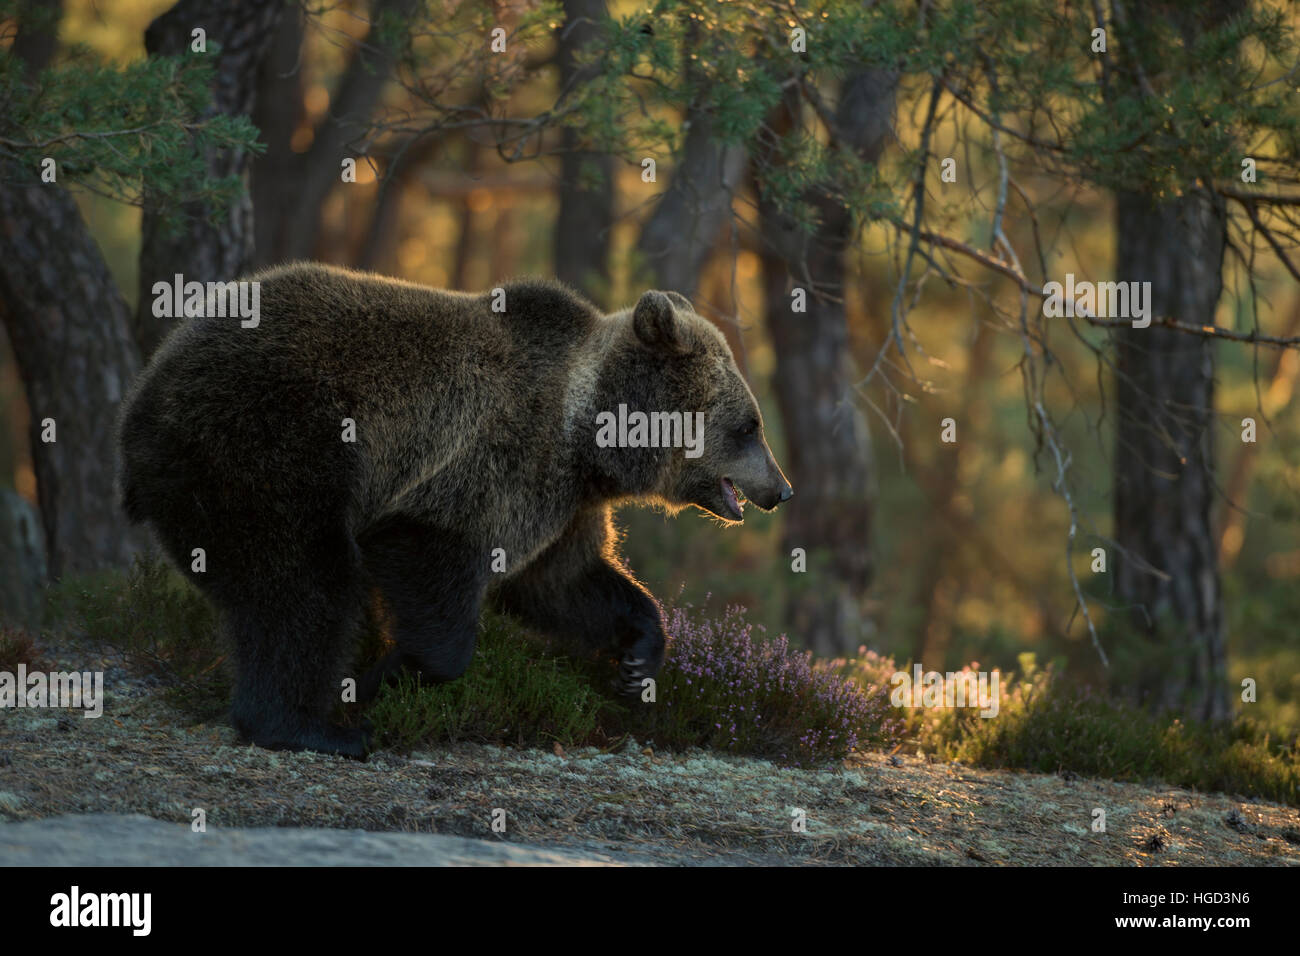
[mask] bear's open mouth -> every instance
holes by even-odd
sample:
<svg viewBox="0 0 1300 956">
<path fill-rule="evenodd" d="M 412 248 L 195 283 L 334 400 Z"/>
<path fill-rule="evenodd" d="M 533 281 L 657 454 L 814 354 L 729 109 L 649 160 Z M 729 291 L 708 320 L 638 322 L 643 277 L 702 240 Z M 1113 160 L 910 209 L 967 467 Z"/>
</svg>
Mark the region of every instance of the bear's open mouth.
<svg viewBox="0 0 1300 956">
<path fill-rule="evenodd" d="M 743 520 L 743 493 L 739 493 L 730 478 L 724 477 L 720 481 L 724 506 L 730 513 L 724 516 L 738 521 Z"/>
</svg>

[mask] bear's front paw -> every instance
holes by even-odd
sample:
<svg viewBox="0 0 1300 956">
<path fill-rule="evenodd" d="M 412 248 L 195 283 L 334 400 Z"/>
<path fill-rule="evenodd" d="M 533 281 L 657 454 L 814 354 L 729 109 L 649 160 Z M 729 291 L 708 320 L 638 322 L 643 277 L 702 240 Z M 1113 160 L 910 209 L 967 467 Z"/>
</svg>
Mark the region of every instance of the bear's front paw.
<svg viewBox="0 0 1300 956">
<path fill-rule="evenodd" d="M 618 675 L 613 684 L 616 690 L 622 695 L 631 697 L 640 695 L 644 687 L 643 680 L 653 677 L 658 668 L 650 668 L 650 662 L 647 658 L 637 657 L 630 653 L 625 653 L 621 659 L 618 671 Z"/>
<path fill-rule="evenodd" d="M 658 674 L 664 658 L 666 638 L 658 610 L 648 604 L 644 614 L 629 621 L 620 645 L 621 654 L 617 677 L 613 685 L 619 693 L 630 697 L 640 695 L 644 688 L 643 681 Z"/>
</svg>

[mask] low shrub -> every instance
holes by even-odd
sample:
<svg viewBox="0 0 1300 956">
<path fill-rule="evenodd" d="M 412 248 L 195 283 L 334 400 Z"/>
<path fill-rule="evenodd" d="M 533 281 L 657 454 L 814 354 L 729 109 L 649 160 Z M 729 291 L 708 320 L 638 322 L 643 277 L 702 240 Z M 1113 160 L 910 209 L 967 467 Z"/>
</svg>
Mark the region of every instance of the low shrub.
<svg viewBox="0 0 1300 956">
<path fill-rule="evenodd" d="M 411 675 L 405 675 L 395 684 L 385 687 L 367 712 L 382 745 L 408 751 L 422 745 L 465 740 L 533 746 L 573 745 L 595 739 L 607 699 L 595 690 L 576 662 L 548 654 L 545 645 L 523 635 L 506 619 L 490 613 L 483 616 L 473 660 L 462 678 L 445 684 L 422 687 Z"/>
<path fill-rule="evenodd" d="M 860 684 L 843 676 L 843 661 L 815 661 L 810 652 L 792 649 L 785 635 L 770 640 L 745 620 L 743 609 L 731 606 L 715 617 L 687 606 L 668 607 L 666 618 L 670 640 L 654 704 L 635 708 L 627 728 L 661 746 L 676 748 L 699 746 L 727 752 L 765 757 L 794 765 L 809 765 L 841 760 L 855 750 L 891 741 L 899 723 L 890 712 L 885 687 Z"/>
<path fill-rule="evenodd" d="M 982 719 L 975 709 L 942 707 L 901 709 L 907 744 L 918 752 L 971 765 L 1052 773 L 1068 770 L 1082 775 L 1120 780 L 1155 781 L 1206 791 L 1221 791 L 1300 805 L 1300 750 L 1294 737 L 1272 735 L 1244 715 L 1220 724 L 1186 721 L 1174 714 L 1152 712 L 1064 681 L 1054 667 L 1039 668 L 1032 654 L 1022 654 L 1020 673 L 1003 672 L 998 716 Z M 884 658 L 859 661 L 853 671 L 868 684 L 887 681 L 894 664 Z M 973 664 L 962 671 L 979 670 Z"/>
<path fill-rule="evenodd" d="M 466 740 L 536 746 L 608 745 L 628 736 L 668 749 L 699 747 L 805 765 L 841 760 L 856 749 L 890 743 L 900 723 L 888 706 L 887 688 L 848 679 L 845 661 L 815 661 L 810 653 L 793 650 L 784 636 L 770 640 L 745 621 L 743 609 L 731 607 L 714 616 L 685 604 L 666 609 L 669 642 L 653 703 L 617 699 L 609 689 L 614 665 L 606 660 L 571 658 L 499 614 L 485 613 L 474 659 L 464 677 L 444 685 L 420 686 L 412 676 L 384 689 L 367 712 L 382 745 L 402 749 Z M 131 667 L 159 677 L 176 705 L 199 720 L 217 717 L 228 705 L 232 678 L 212 607 L 204 597 L 157 555 L 141 556 L 126 575 L 108 573 L 66 582 L 51 592 L 51 619 L 58 625 L 118 650 Z M 371 607 L 359 656 L 363 666 L 384 652 L 383 608 Z"/>
<path fill-rule="evenodd" d="M 0 630 L 0 670 L 14 673 L 20 664 L 26 665 L 29 670 L 38 669 L 43 663 L 39 654 L 34 637 L 26 630 L 18 626 L 1 625 Z"/>
<path fill-rule="evenodd" d="M 55 627 L 70 630 L 89 640 L 104 644 L 118 652 L 132 669 L 157 677 L 165 685 L 168 698 L 180 709 L 196 719 L 210 719 L 226 710 L 232 683 L 226 650 L 218 635 L 215 611 L 206 599 L 157 554 L 140 555 L 125 574 L 108 572 L 65 580 L 50 590 L 46 616 Z"/>
</svg>

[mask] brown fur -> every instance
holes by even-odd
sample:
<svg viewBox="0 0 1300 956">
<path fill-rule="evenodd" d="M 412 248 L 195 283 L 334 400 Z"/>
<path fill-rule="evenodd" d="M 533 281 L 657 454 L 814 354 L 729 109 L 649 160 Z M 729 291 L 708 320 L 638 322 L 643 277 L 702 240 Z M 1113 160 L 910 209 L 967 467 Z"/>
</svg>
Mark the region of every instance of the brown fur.
<svg viewBox="0 0 1300 956">
<path fill-rule="evenodd" d="M 728 476 L 762 507 L 774 507 L 790 490 L 763 441 L 759 411 L 720 333 L 676 294 L 646 293 L 635 308 L 607 316 L 558 283 L 526 280 L 505 285 L 505 313 L 492 312 L 492 294 L 466 295 L 312 263 L 261 272 L 261 318 L 255 329 L 228 318 L 191 318 L 173 332 L 135 383 L 121 419 L 123 505 L 132 519 L 150 522 L 168 554 L 218 604 L 234 641 L 240 671 L 233 712 L 236 727 L 257 744 L 361 755 L 365 739 L 329 723 L 368 588 L 379 587 L 394 619 L 398 650 L 362 683 L 363 697 L 405 665 L 431 680 L 453 679 L 469 664 L 480 605 L 486 597 L 538 627 L 622 651 L 628 691 L 655 672 L 663 653 L 662 622 L 656 605 L 614 555 L 610 505 L 632 499 L 729 515 L 720 480 Z M 680 448 L 599 448 L 595 414 L 621 404 L 633 409 L 705 411 L 704 454 L 688 460 Z M 192 548 L 206 549 L 206 572 L 190 572 Z M 345 417 L 356 422 L 357 442 L 341 441 Z M 506 572 L 490 570 L 496 548 L 505 550 Z"/>
</svg>

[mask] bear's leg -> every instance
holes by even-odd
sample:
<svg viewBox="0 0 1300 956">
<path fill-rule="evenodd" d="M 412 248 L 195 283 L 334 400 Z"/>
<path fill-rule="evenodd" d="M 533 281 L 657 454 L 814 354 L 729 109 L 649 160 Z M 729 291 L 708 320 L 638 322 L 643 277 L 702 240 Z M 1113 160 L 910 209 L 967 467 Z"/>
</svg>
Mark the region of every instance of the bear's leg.
<svg viewBox="0 0 1300 956">
<path fill-rule="evenodd" d="M 237 678 L 231 713 L 232 724 L 243 739 L 270 750 L 309 750 L 364 760 L 368 744 L 368 732 L 362 728 L 348 728 L 334 724 L 329 717 L 338 696 L 332 667 L 329 677 L 324 674 L 321 661 L 298 661 L 295 669 L 282 654 L 266 652 L 274 643 L 286 644 L 283 635 L 303 626 L 294 616 L 254 615 L 245 610 L 226 615 L 226 627 L 237 648 Z M 312 692 L 306 693 L 297 683 L 300 679 L 312 682 Z"/>
<path fill-rule="evenodd" d="M 503 583 L 494 596 L 499 608 L 544 632 L 574 640 L 591 649 L 612 649 L 620 654 L 618 689 L 629 696 L 641 693 L 643 679 L 656 675 L 663 661 L 666 634 L 660 608 L 646 589 L 618 564 L 613 552 L 614 535 L 607 508 L 598 508 L 578 515 L 565 533 L 530 565 Z"/>
<path fill-rule="evenodd" d="M 396 648 L 362 679 L 357 696 L 362 703 L 372 699 L 382 684 L 396 678 L 404 668 L 415 672 L 423 682 L 438 683 L 456 679 L 464 673 L 473 656 L 482 601 L 489 575 L 489 559 L 482 549 L 471 545 L 462 535 L 401 515 L 383 519 L 359 538 L 365 569 L 372 583 L 380 589 L 391 620 Z"/>
<path fill-rule="evenodd" d="M 257 581 L 247 580 L 239 591 L 224 589 L 224 623 L 236 649 L 237 675 L 231 720 L 239 734 L 260 747 L 288 750 L 310 750 L 364 759 L 368 735 L 364 729 L 340 727 L 332 722 L 332 714 L 341 699 L 341 680 L 348 652 L 356 636 L 361 616 L 361 572 L 358 554 L 348 534 L 327 534 L 313 544 L 259 565 L 261 576 Z"/>
</svg>

